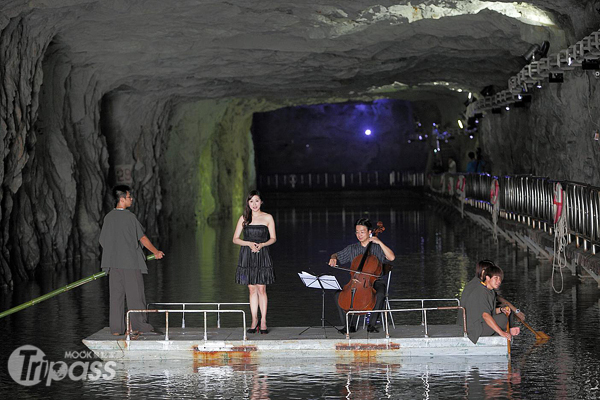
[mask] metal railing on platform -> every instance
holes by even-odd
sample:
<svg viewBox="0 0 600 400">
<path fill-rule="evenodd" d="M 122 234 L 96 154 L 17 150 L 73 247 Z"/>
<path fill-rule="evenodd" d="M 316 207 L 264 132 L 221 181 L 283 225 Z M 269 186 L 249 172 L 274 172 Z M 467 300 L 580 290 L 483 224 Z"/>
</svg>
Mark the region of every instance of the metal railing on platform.
<svg viewBox="0 0 600 400">
<path fill-rule="evenodd" d="M 456 306 L 460 306 L 460 299 L 454 298 L 447 298 L 443 299 L 387 299 L 388 303 L 400 302 L 403 303 L 417 302 L 421 304 L 421 308 L 424 309 L 426 302 L 447 302 L 456 303 Z M 427 313 L 423 312 L 421 322 L 422 325 L 426 326 L 427 321 L 426 320 L 426 314 Z M 391 314 L 391 318 L 393 319 L 393 314 Z"/>
<path fill-rule="evenodd" d="M 243 340 L 247 340 L 246 331 L 246 325 L 245 310 L 233 310 L 221 309 L 221 306 L 228 305 L 249 305 L 249 303 L 151 303 L 147 306 L 154 305 L 181 306 L 183 308 L 179 310 L 157 309 L 129 310 L 126 315 L 126 319 L 127 333 L 126 340 L 131 340 L 131 328 L 130 313 L 165 313 L 165 336 L 164 340 L 169 340 L 169 315 L 172 313 L 182 314 L 182 328 L 185 328 L 185 313 L 202 313 L 204 330 L 203 335 L 203 340 L 208 340 L 207 327 L 208 329 L 207 318 L 207 314 L 217 314 L 217 328 L 220 328 L 220 313 L 242 313 L 243 331 Z M 208 306 L 213 306 L 217 304 L 217 309 L 208 310 L 204 309 L 188 309 L 185 307 L 195 306 L 199 306 L 203 307 Z"/>
<path fill-rule="evenodd" d="M 147 308 L 149 309 L 154 308 L 151 306 L 180 306 L 183 311 L 182 316 L 182 328 L 185 328 L 185 311 L 191 311 L 185 307 L 200 307 L 217 306 L 216 310 L 217 312 L 217 328 L 221 328 L 221 321 L 219 312 L 223 306 L 249 306 L 250 303 L 222 303 L 200 302 L 170 302 L 166 303 L 163 302 L 159 303 L 148 303 Z"/>
<path fill-rule="evenodd" d="M 388 318 L 393 318 L 393 313 L 398 312 L 421 312 L 422 318 L 421 324 L 424 326 L 424 337 L 429 337 L 429 332 L 427 318 L 427 311 L 434 311 L 462 310 L 463 320 L 463 336 L 467 337 L 466 322 L 466 313 L 464 307 L 461 307 L 459 299 L 389 299 L 390 302 L 409 302 L 420 301 L 423 306 L 426 301 L 456 301 L 458 305 L 456 306 L 430 307 L 407 308 L 395 309 L 371 310 L 370 313 L 381 313 L 384 317 L 383 326 L 385 330 L 386 339 L 389 339 L 389 325 Z M 346 314 L 346 338 L 350 340 L 349 322 L 353 315 L 358 315 L 365 314 L 365 311 L 348 311 Z"/>
</svg>

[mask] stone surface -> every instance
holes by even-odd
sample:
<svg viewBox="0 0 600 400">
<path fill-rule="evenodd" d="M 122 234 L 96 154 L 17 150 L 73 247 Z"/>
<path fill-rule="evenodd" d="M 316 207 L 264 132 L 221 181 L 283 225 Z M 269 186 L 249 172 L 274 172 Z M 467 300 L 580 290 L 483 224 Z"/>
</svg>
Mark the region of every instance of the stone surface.
<svg viewBox="0 0 600 400">
<path fill-rule="evenodd" d="M 597 29 L 600 22 L 592 1 L 536 0 L 529 3 L 433 0 L 406 2 L 325 1 L 316 3 L 263 1 L 127 0 L 3 0 L 0 5 L 0 183 L 0 285 L 11 286 L 15 280 L 31 279 L 37 267 L 99 256 L 97 239 L 104 214 L 112 207 L 107 190 L 119 179 L 131 181 L 138 200 L 134 210 L 153 238 L 174 223 L 190 224 L 237 214 L 245 193 L 254 180 L 254 151 L 250 135 L 252 114 L 292 105 L 384 98 L 411 100 L 420 121 L 454 124 L 468 91 L 477 92 L 490 84 L 504 89 L 507 79 L 524 65 L 520 57 L 531 44 L 550 40 L 552 53 Z M 592 112 L 597 105 L 592 78 L 577 75 L 562 85 L 540 93 L 528 112 L 484 120 L 485 135 L 477 139 L 498 171 L 524 171 L 582 180 L 594 179 L 598 158 L 588 144 L 593 119 L 582 107 L 587 103 Z M 497 147 L 515 155 L 504 158 L 488 150 Z M 516 134 L 526 130 L 540 136 L 535 140 Z M 528 157 L 518 157 L 518 148 L 527 149 Z M 570 162 L 580 149 L 586 156 Z M 504 138 L 514 134 L 515 148 Z M 464 146 L 454 150 L 463 155 Z"/>
<path fill-rule="evenodd" d="M 487 153 L 485 158 L 490 160 L 494 174 L 530 174 L 538 176 L 545 176 L 558 180 L 566 180 L 600 186 L 600 141 L 595 140 L 594 132 L 600 128 L 600 103 L 599 88 L 600 80 L 594 76 L 594 71 L 579 71 L 565 74 L 565 83 L 547 83 L 537 90 L 528 108 L 514 108 L 502 114 L 489 114 L 483 119 L 484 129 L 482 144 Z"/>
</svg>

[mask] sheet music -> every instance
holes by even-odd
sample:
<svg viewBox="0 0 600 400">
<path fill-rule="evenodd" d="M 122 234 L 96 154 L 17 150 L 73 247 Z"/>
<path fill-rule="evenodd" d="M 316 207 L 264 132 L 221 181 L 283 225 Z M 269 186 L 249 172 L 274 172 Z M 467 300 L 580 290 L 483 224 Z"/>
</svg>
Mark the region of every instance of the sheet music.
<svg viewBox="0 0 600 400">
<path fill-rule="evenodd" d="M 337 280 L 335 276 L 331 275 L 326 275 L 316 276 L 303 271 L 298 274 L 300 278 L 307 287 L 321 289 L 321 288 L 329 290 L 340 290 L 342 289 Z"/>
</svg>

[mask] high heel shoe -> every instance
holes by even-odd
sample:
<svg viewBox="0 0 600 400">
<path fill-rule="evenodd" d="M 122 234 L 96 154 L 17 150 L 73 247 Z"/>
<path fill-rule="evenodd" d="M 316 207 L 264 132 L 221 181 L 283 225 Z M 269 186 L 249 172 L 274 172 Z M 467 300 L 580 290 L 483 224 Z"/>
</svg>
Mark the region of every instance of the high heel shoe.
<svg viewBox="0 0 600 400">
<path fill-rule="evenodd" d="M 267 334 L 269 333 L 269 329 L 268 328 L 266 329 L 260 329 L 260 333 L 263 334 Z M 257 327 L 258 329 L 258 326 Z"/>
<path fill-rule="evenodd" d="M 251 333 L 250 334 L 254 333 L 258 333 L 259 331 L 259 325 L 255 326 L 257 327 L 247 329 L 247 333 Z"/>
</svg>

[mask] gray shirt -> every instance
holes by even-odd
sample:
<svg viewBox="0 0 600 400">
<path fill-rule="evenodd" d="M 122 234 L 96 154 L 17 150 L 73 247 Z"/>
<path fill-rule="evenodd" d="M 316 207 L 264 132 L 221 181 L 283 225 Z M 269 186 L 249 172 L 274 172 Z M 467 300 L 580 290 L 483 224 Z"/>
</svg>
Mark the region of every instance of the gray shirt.
<svg viewBox="0 0 600 400">
<path fill-rule="evenodd" d="M 367 246 L 363 247 L 359 241 L 350 245 L 335 254 L 336 254 L 339 264 L 342 265 L 353 261 L 355 257 L 362 256 L 365 252 Z M 382 264 L 387 263 L 391 262 L 387 259 L 383 250 L 377 243 L 372 243 L 368 254 L 375 256 Z M 384 276 L 387 274 L 382 274 L 377 280 L 384 281 Z M 384 268 L 384 272 L 386 272 Z"/>
<path fill-rule="evenodd" d="M 496 293 L 493 289 L 489 289 L 481 283 L 477 283 L 472 286 L 471 290 L 463 291 L 463 294 L 461 298 L 461 305 L 466 309 L 467 329 L 467 334 L 470 340 L 474 343 L 476 343 L 481 335 L 485 321 L 483 318 L 483 312 L 487 313 L 493 316 L 495 312 L 496 297 Z"/>
<path fill-rule="evenodd" d="M 460 305 L 464 307 L 463 302 L 462 304 L 462 299 L 466 299 L 477 285 L 481 285 L 481 280 L 477 277 L 473 277 L 465 286 L 463 289 L 461 296 L 461 303 Z M 458 314 L 457 319 L 457 324 L 462 326 L 463 324 L 463 314 L 461 310 Z M 465 311 L 465 317 L 466 315 L 466 309 Z"/>
<path fill-rule="evenodd" d="M 461 297 L 465 297 L 469 295 L 477 285 L 482 286 L 481 284 L 482 280 L 477 277 L 473 277 L 465 286 L 462 292 L 462 293 Z"/>
<path fill-rule="evenodd" d="M 108 271 L 110 268 L 131 269 L 140 269 L 143 273 L 147 273 L 147 268 L 140 240 L 145 234 L 142 226 L 137 219 L 134 214 L 127 210 L 120 210 L 114 209 L 105 216 L 99 241 L 103 249 L 101 265 L 102 270 Z"/>
</svg>

